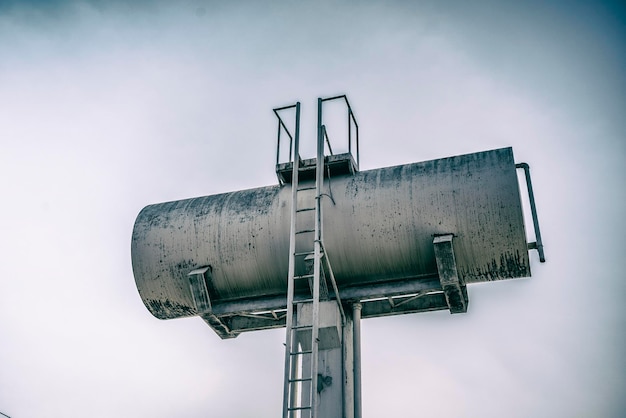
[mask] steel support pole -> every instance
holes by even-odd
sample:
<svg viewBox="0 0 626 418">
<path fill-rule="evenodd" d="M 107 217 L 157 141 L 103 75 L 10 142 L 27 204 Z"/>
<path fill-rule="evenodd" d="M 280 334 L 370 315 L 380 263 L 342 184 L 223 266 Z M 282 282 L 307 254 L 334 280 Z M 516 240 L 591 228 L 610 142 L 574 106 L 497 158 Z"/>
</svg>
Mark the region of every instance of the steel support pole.
<svg viewBox="0 0 626 418">
<path fill-rule="evenodd" d="M 362 303 L 353 303 L 353 337 L 354 369 L 354 418 L 361 418 L 361 350 L 360 346 L 361 336 L 360 327 Z"/>
</svg>

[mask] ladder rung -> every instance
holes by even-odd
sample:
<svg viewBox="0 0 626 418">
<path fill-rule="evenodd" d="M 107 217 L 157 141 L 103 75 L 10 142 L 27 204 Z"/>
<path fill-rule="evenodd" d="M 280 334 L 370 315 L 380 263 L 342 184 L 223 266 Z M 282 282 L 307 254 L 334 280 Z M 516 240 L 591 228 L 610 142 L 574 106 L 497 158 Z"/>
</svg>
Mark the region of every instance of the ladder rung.
<svg viewBox="0 0 626 418">
<path fill-rule="evenodd" d="M 306 350 L 302 351 L 292 352 L 289 354 L 293 356 L 300 355 L 305 355 L 312 354 L 312 350 Z"/>
<path fill-rule="evenodd" d="M 298 252 L 294 253 L 294 256 L 297 256 L 310 255 L 314 254 L 314 251 L 309 251 L 305 252 Z"/>
<path fill-rule="evenodd" d="M 300 212 L 311 211 L 315 210 L 315 207 L 306 207 L 308 208 L 297 209 L 296 212 Z"/>
<path fill-rule="evenodd" d="M 294 305 L 296 305 L 300 303 L 306 303 L 313 302 L 313 299 L 311 298 L 307 299 L 298 300 L 294 301 Z"/>
<path fill-rule="evenodd" d="M 308 186 L 310 187 L 306 187 L 298 188 L 297 191 L 316 190 L 315 189 L 317 188 L 314 186 Z"/>
<path fill-rule="evenodd" d="M 297 234 L 308 233 L 316 232 L 315 231 L 314 229 L 310 229 L 308 230 L 303 230 L 294 232 Z"/>
<path fill-rule="evenodd" d="M 298 326 L 292 326 L 291 329 L 295 329 L 299 330 L 301 329 L 312 328 L 312 325 L 302 325 Z"/>
<path fill-rule="evenodd" d="M 289 407 L 288 410 L 291 411 L 300 410 L 304 410 L 311 409 L 311 406 L 303 406 L 299 407 Z"/>
<path fill-rule="evenodd" d="M 311 381 L 313 379 L 311 378 L 298 378 L 294 379 L 289 379 L 289 381 L 290 383 L 299 382 Z"/>
<path fill-rule="evenodd" d="M 308 275 L 294 276 L 294 279 L 305 279 L 312 278 L 315 276 L 312 274 L 306 274 Z"/>
</svg>

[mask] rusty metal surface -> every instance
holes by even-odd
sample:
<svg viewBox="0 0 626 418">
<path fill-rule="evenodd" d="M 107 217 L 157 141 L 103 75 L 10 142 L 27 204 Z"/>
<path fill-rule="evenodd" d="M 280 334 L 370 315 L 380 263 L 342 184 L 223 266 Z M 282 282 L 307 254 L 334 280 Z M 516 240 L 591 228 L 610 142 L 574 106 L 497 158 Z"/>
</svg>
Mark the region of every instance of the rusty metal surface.
<svg viewBox="0 0 626 418">
<path fill-rule="evenodd" d="M 432 238 L 439 235 L 454 234 L 454 249 L 459 275 L 466 284 L 485 281 L 530 276 L 529 260 L 514 159 L 511 148 L 501 149 L 418 163 L 359 172 L 352 176 L 333 177 L 326 187 L 336 203 L 324 198 L 323 240 L 339 287 L 366 285 L 388 281 L 438 274 Z M 196 315 L 187 275 L 193 269 L 210 265 L 212 269 L 211 298 L 215 303 L 286 294 L 288 266 L 290 185 L 260 188 L 147 206 L 138 215 L 133 232 L 131 245 L 133 270 L 138 290 L 145 304 L 152 314 L 162 319 Z"/>
</svg>

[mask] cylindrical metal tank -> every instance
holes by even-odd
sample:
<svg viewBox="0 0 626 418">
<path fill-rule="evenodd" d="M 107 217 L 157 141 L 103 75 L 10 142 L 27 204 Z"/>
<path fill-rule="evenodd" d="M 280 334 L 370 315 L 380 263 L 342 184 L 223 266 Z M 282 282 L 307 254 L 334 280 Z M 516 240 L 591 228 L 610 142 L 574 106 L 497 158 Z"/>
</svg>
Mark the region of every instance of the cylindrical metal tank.
<svg viewBox="0 0 626 418">
<path fill-rule="evenodd" d="M 327 254 L 339 286 L 357 286 L 386 281 L 437 274 L 432 238 L 440 234 L 454 234 L 454 251 L 459 272 L 465 283 L 530 276 L 529 261 L 519 191 L 512 150 L 506 148 L 425 162 L 378 169 L 327 179 L 323 190 L 334 199 L 323 198 L 323 238 Z M 240 191 L 147 206 L 138 215 L 132 235 L 132 265 L 137 287 L 144 303 L 154 316 L 164 319 L 195 315 L 195 308 L 186 275 L 195 268 L 210 265 L 212 269 L 212 297 L 218 301 L 235 300 L 287 293 L 291 185 L 287 184 Z"/>
</svg>

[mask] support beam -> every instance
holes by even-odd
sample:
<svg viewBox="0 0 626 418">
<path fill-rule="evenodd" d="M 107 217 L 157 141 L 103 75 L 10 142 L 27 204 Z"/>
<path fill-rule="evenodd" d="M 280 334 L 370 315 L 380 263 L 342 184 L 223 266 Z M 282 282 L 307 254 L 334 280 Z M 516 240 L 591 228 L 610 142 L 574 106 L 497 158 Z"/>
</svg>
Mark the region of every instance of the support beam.
<svg viewBox="0 0 626 418">
<path fill-rule="evenodd" d="M 286 326 L 286 316 L 276 319 L 272 319 L 265 317 L 256 317 L 250 316 L 239 315 L 235 316 L 222 318 L 222 322 L 229 325 L 228 326 L 232 332 L 242 332 L 256 330 L 264 330 L 278 328 L 282 328 Z"/>
<path fill-rule="evenodd" d="M 217 333 L 220 338 L 224 339 L 228 339 L 237 337 L 241 333 L 236 331 L 232 330 L 223 322 L 221 318 L 217 316 L 210 313 L 205 313 L 200 315 L 203 320 Z"/>
<path fill-rule="evenodd" d="M 211 266 L 205 266 L 191 271 L 188 275 L 190 290 L 198 313 L 206 323 L 214 329 L 222 339 L 231 338 L 236 337 L 239 333 L 230 331 L 232 330 L 217 316 L 213 314 L 209 289 L 213 288 L 212 281 L 212 270 Z"/>
<path fill-rule="evenodd" d="M 399 306 L 392 306 L 386 298 L 384 299 L 369 301 L 362 301 L 362 318 L 378 317 L 423 312 L 427 312 L 447 309 L 449 308 L 444 294 L 439 289 L 439 293 L 427 294 L 406 302 Z"/>
<path fill-rule="evenodd" d="M 433 274 L 425 275 L 401 280 L 391 281 L 355 287 L 344 287 L 339 290 L 341 300 L 345 301 L 354 300 L 361 300 L 431 291 L 441 291 L 441 285 L 437 275 Z M 267 296 L 255 298 L 248 298 L 240 300 L 220 301 L 211 301 L 212 312 L 218 315 L 230 315 L 242 312 L 250 312 L 268 310 L 284 309 L 287 305 L 287 298 L 283 295 L 278 296 Z M 295 303 L 310 296 L 300 296 L 296 295 L 294 298 Z M 329 295 L 331 299 L 335 297 L 332 290 Z"/>
<path fill-rule="evenodd" d="M 452 233 L 447 235 L 436 236 L 433 241 L 439 277 L 446 301 L 451 313 L 463 313 L 467 311 L 468 299 L 466 287 L 462 280 L 459 276 L 452 243 L 453 237 Z"/>
<path fill-rule="evenodd" d="M 441 284 L 438 278 L 429 277 L 424 278 L 377 284 L 359 288 L 344 288 L 339 291 L 342 298 L 361 301 L 362 309 L 361 317 L 364 318 L 405 314 L 449 309 L 445 296 L 442 291 Z M 217 323 L 216 331 L 223 338 L 232 338 L 233 335 L 248 331 L 263 330 L 285 327 L 286 323 L 284 308 L 284 297 L 267 297 L 253 300 L 222 302 L 210 300 L 211 316 L 203 315 L 204 320 L 211 325 Z M 279 310 L 280 314 L 275 317 L 269 316 L 273 309 Z M 293 301 L 298 302 L 300 298 L 296 297 Z M 335 292 L 330 292 L 333 297 Z"/>
</svg>

